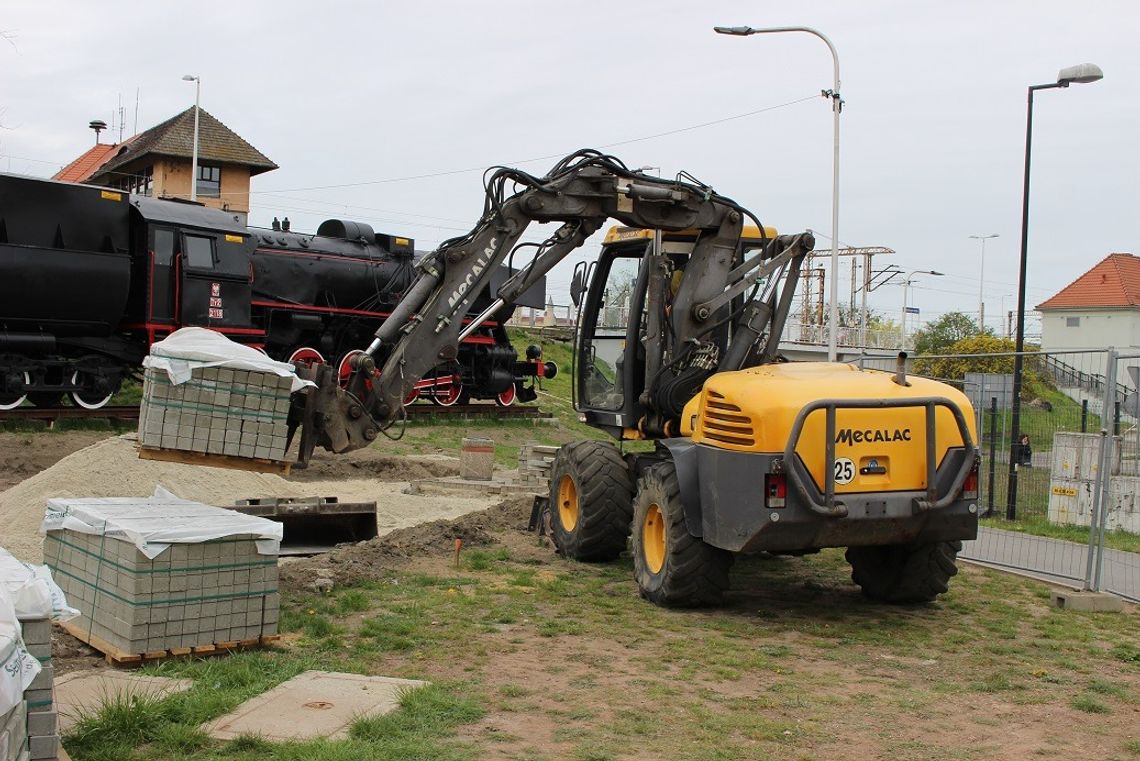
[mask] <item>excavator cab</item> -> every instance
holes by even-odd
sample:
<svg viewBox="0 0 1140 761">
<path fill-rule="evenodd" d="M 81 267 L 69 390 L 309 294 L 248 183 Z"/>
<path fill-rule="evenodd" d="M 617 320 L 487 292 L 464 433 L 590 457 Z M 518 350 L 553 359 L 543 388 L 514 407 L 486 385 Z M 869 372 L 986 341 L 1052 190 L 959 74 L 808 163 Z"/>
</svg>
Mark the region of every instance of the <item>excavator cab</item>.
<svg viewBox="0 0 1140 761">
<path fill-rule="evenodd" d="M 576 295 L 579 312 L 575 340 L 574 403 L 583 421 L 621 440 L 644 438 L 647 412 L 646 367 L 648 344 L 665 336 L 649 336 L 648 292 L 651 277 L 663 280 L 661 306 L 663 323 L 668 317 L 698 235 L 696 231 L 661 233 L 639 228 L 613 227 L 608 231 L 599 258 L 588 266 L 582 262 L 575 272 L 572 296 Z M 765 228 L 763 236 L 755 225 L 746 227 L 733 263 L 737 264 L 776 236 L 774 228 Z M 730 334 L 727 325 L 711 334 L 718 351 L 723 352 Z M 721 312 L 740 307 L 738 303 L 723 307 Z M 667 359 L 670 350 L 665 340 Z"/>
</svg>

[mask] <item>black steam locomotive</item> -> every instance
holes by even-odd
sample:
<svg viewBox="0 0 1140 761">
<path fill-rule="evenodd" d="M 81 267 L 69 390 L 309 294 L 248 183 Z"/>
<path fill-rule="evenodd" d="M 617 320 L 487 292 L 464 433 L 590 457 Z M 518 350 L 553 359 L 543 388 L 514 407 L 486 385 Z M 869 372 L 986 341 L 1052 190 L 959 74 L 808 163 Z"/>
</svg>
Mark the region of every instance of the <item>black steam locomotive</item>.
<svg viewBox="0 0 1140 761">
<path fill-rule="evenodd" d="M 94 410 L 106 404 L 125 378 L 134 374 L 152 343 L 183 326 L 203 326 L 260 349 L 278 360 L 337 363 L 347 379 L 351 354 L 371 342 L 372 334 L 414 279 L 416 256 L 412 239 L 376 233 L 366 223 L 326 220 L 314 235 L 246 227 L 235 215 L 195 204 L 131 195 L 115 190 L 0 173 L 0 409 L 12 409 L 27 400 L 38 406 L 54 406 L 68 394 L 76 405 Z M 462 343 L 456 360 L 438 366 L 411 394 L 446 406 L 473 399 L 493 399 L 502 406 L 536 397 L 526 380 L 554 373 L 532 346 L 525 361 L 519 361 L 503 326 L 512 309 L 507 308 Z M 541 308 L 545 296 L 542 283 L 520 303 Z M 476 314 L 491 302 L 486 295 L 471 308 Z M 509 274 L 504 268 L 491 291 Z"/>
</svg>

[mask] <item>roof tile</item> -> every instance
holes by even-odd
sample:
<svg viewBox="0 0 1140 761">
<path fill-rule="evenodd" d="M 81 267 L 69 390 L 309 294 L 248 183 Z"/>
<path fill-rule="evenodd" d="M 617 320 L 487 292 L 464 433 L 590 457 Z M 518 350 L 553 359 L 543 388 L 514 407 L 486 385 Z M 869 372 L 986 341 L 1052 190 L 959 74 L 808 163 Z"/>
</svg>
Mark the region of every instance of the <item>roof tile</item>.
<svg viewBox="0 0 1140 761">
<path fill-rule="evenodd" d="M 119 146 L 115 144 L 97 144 L 67 165 L 51 178 L 57 180 L 78 183 L 86 182 L 95 172 Z"/>
<path fill-rule="evenodd" d="M 1140 306 L 1140 258 L 1128 253 L 1112 253 L 1055 295 L 1036 307 L 1040 310 L 1100 307 L 1104 308 Z"/>
</svg>

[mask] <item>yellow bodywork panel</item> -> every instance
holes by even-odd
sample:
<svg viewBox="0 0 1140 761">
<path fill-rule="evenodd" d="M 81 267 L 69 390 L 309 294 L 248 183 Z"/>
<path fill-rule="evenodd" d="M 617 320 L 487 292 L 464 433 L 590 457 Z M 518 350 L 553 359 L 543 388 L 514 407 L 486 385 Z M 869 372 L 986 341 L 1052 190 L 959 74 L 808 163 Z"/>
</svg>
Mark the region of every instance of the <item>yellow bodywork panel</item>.
<svg viewBox="0 0 1140 761">
<path fill-rule="evenodd" d="M 654 230 L 649 229 L 619 226 L 612 226 L 607 231 L 603 245 L 608 245 L 633 240 L 651 240 L 654 236 Z M 664 241 L 694 241 L 699 234 L 699 230 L 693 229 L 678 231 L 663 231 L 663 237 Z M 745 225 L 742 229 L 742 238 L 746 243 L 762 241 L 759 228 L 754 225 Z M 778 234 L 777 229 L 766 225 L 764 238 L 775 238 Z"/>
<path fill-rule="evenodd" d="M 972 439 L 977 442 L 972 407 L 964 394 L 947 384 L 919 377 L 908 377 L 909 387 L 896 384 L 891 373 L 856 368 L 842 363 L 776 363 L 740 371 L 720 373 L 708 379 L 701 392 L 685 406 L 682 433 L 698 443 L 733 451 L 783 453 L 796 417 L 802 407 L 820 400 L 854 400 L 877 399 L 902 402 L 919 397 L 943 397 L 960 408 Z M 835 459 L 850 461 L 846 475 L 843 461 L 837 466 L 836 493 L 925 490 L 926 486 L 926 411 L 924 407 L 891 407 L 872 409 L 837 409 Z M 808 415 L 795 450 L 822 492 L 825 483 L 826 451 L 826 410 L 820 409 Z M 951 409 L 939 406 L 935 412 L 935 467 L 942 461 L 948 449 L 964 445 Z"/>
</svg>

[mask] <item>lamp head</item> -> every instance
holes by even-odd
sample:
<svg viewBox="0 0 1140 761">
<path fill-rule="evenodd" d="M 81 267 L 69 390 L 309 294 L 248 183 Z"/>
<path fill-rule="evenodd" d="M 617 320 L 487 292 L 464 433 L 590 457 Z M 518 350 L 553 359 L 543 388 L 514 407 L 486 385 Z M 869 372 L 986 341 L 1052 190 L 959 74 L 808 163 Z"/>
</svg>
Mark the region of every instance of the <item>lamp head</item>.
<svg viewBox="0 0 1140 761">
<path fill-rule="evenodd" d="M 1057 83 L 1063 86 L 1067 86 L 1072 83 L 1089 83 L 1097 81 L 1103 78 L 1103 73 L 1099 66 L 1089 63 L 1084 63 L 1062 69 L 1058 74 Z"/>
<path fill-rule="evenodd" d="M 724 26 L 714 26 L 714 32 L 721 34 L 737 36 L 747 36 L 753 33 L 754 31 L 751 27 L 745 26 L 726 27 Z"/>
<path fill-rule="evenodd" d="M 942 276 L 945 274 L 944 273 L 937 271 L 931 270 L 926 274 L 928 274 L 936 276 Z"/>
<path fill-rule="evenodd" d="M 186 74 L 182 76 L 182 81 L 198 81 L 199 77 L 194 75 Z"/>
</svg>

